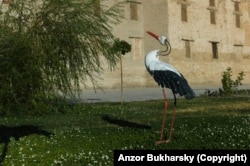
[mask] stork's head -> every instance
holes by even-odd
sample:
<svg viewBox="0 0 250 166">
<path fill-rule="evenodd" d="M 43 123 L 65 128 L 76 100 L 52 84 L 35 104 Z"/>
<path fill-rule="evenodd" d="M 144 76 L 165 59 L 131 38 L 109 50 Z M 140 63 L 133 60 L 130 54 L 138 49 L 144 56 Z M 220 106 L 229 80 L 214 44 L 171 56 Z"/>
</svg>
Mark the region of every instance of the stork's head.
<svg viewBox="0 0 250 166">
<path fill-rule="evenodd" d="M 165 36 L 159 36 L 153 33 L 154 32 L 147 31 L 147 33 L 153 37 L 157 40 L 158 40 L 161 45 L 166 45 L 167 39 Z"/>
<path fill-rule="evenodd" d="M 169 55 L 171 51 L 171 46 L 167 38 L 168 37 L 163 36 L 159 36 L 153 33 L 154 32 L 147 31 L 147 33 L 153 37 L 157 40 L 158 40 L 160 44 L 166 46 L 166 50 L 162 51 L 161 50 L 159 54 L 163 56 Z"/>
</svg>

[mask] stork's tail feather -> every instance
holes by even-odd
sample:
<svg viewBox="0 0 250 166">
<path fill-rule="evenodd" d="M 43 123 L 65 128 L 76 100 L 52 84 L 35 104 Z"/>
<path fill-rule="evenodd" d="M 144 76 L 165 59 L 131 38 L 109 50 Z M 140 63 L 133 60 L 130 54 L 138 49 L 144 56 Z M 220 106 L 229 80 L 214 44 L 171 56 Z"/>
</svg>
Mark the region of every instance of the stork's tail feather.
<svg viewBox="0 0 250 166">
<path fill-rule="evenodd" d="M 187 81 L 182 75 L 178 75 L 177 73 L 170 71 L 152 71 L 151 73 L 155 80 L 161 87 L 170 88 L 174 94 L 180 94 L 178 95 L 183 96 L 187 99 L 191 99 L 195 97 L 195 94 L 191 87 L 189 86 Z"/>
<path fill-rule="evenodd" d="M 183 76 L 183 79 L 180 83 L 179 93 L 180 95 L 185 97 L 187 99 L 191 99 L 195 97 L 195 94 L 191 87 L 189 86 L 185 78 Z"/>
<path fill-rule="evenodd" d="M 195 97 L 195 94 L 191 87 L 189 85 L 187 81 L 182 74 L 181 77 L 176 77 L 175 75 L 175 78 L 173 82 L 175 85 L 175 87 L 173 91 L 175 93 L 179 93 L 180 96 L 184 96 L 187 99 L 191 99 Z"/>
</svg>

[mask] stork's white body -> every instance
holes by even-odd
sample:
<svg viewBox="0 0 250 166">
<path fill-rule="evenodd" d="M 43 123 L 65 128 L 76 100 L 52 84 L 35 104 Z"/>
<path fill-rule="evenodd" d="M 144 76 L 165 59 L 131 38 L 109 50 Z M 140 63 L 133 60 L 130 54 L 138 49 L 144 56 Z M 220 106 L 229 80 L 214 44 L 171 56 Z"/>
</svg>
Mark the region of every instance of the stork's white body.
<svg viewBox="0 0 250 166">
<path fill-rule="evenodd" d="M 157 71 L 172 71 L 174 72 L 181 77 L 181 75 L 179 71 L 171 65 L 167 63 L 163 62 L 159 60 L 159 51 L 161 50 L 154 50 L 150 52 L 149 52 L 146 57 L 145 59 L 145 63 L 146 67 L 149 72 L 155 71 L 159 70 Z"/>
<path fill-rule="evenodd" d="M 160 51 L 158 50 L 153 50 L 147 54 L 145 61 L 145 65 L 148 71 L 161 88 L 167 88 L 171 89 L 174 94 L 178 94 L 181 96 L 185 96 L 185 98 L 192 98 L 195 96 L 193 91 L 189 86 L 186 80 L 183 76 L 176 68 L 169 64 L 161 61 L 159 59 L 159 55 Z"/>
</svg>

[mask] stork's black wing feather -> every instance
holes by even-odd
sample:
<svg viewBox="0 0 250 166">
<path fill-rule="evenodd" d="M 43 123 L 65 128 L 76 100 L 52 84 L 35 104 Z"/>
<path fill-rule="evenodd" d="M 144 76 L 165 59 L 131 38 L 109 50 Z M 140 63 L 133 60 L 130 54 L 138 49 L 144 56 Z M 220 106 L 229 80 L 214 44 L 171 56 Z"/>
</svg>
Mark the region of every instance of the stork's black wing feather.
<svg viewBox="0 0 250 166">
<path fill-rule="evenodd" d="M 194 98 L 195 96 L 195 94 L 188 84 L 187 80 L 181 75 L 181 76 L 176 73 L 172 71 L 166 70 L 153 70 L 155 71 L 150 71 L 150 72 L 154 79 L 158 84 L 159 86 L 163 88 L 167 88 L 171 89 L 173 93 L 178 94 L 181 96 L 185 96 L 185 98 L 190 99 Z"/>
</svg>

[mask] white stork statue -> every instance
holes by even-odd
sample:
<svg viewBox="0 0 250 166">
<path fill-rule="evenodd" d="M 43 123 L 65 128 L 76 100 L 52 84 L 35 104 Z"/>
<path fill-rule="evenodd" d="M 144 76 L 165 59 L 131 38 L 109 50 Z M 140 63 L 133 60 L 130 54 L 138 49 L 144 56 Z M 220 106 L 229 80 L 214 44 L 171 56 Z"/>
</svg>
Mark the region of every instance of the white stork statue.
<svg viewBox="0 0 250 166">
<path fill-rule="evenodd" d="M 176 94 L 179 94 L 181 96 L 185 96 L 185 98 L 190 99 L 194 98 L 195 94 L 188 84 L 186 80 L 180 72 L 175 68 L 171 65 L 166 63 L 159 60 L 159 56 L 169 55 L 171 51 L 171 47 L 166 37 L 164 36 L 159 36 L 149 31 L 147 33 L 159 41 L 160 44 L 166 46 L 167 48 L 165 51 L 155 50 L 152 51 L 147 54 L 145 61 L 146 68 L 150 74 L 151 74 L 154 79 L 162 89 L 163 94 L 164 98 L 164 110 L 162 123 L 162 127 L 161 131 L 160 140 L 155 143 L 157 144 L 164 143 L 164 142 L 168 143 L 171 140 L 174 123 L 175 116 L 176 110 Z M 163 137 L 165 125 L 165 121 L 168 104 L 166 96 L 165 89 L 163 88 L 168 88 L 172 90 L 174 97 L 175 101 L 174 103 L 175 107 L 172 115 L 172 119 L 169 134 L 169 138 L 164 140 Z"/>
</svg>

